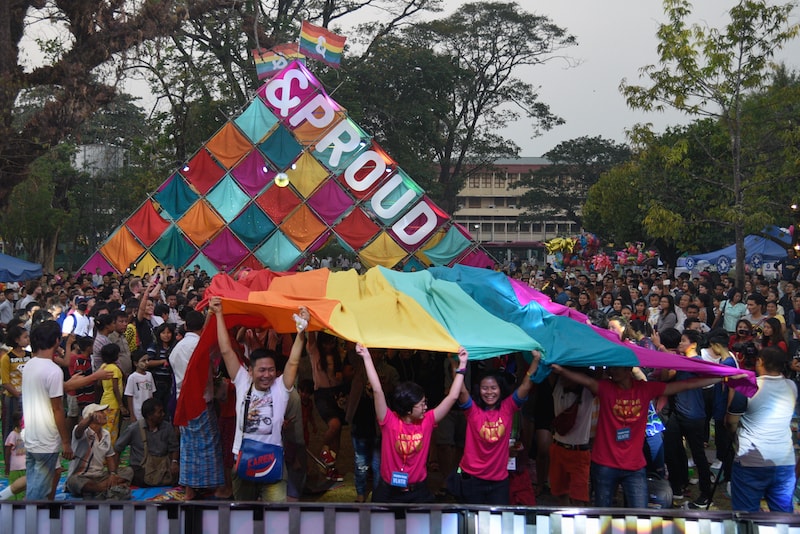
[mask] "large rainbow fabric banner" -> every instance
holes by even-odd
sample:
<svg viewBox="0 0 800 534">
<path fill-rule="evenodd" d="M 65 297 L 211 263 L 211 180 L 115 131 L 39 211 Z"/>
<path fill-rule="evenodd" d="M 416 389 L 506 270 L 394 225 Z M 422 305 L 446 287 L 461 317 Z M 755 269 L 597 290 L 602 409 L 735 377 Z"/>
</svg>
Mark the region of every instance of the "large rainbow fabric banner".
<svg viewBox="0 0 800 534">
<path fill-rule="evenodd" d="M 338 68 L 341 61 L 342 53 L 345 45 L 346 37 L 338 35 L 330 31 L 323 27 L 317 26 L 307 21 L 303 21 L 300 34 L 299 43 L 300 51 L 307 57 L 319 60 L 334 68 Z"/>
<path fill-rule="evenodd" d="M 82 267 L 88 271 L 148 273 L 157 265 L 181 267 L 197 265 L 211 275 L 246 268 L 291 271 L 332 240 L 368 267 L 377 265 L 408 270 L 462 264 L 483 267 L 495 263 L 462 225 L 456 224 L 392 158 L 327 93 L 319 80 L 297 59 L 269 79 L 240 114 L 230 120 L 184 163 L 113 233 Z M 281 188 L 274 178 L 287 176 L 289 184 Z"/>
<path fill-rule="evenodd" d="M 354 270 L 335 272 L 324 269 L 294 273 L 278 273 L 267 270 L 252 271 L 237 281 L 227 275 L 215 275 L 205 297 L 222 296 L 226 324 L 230 327 L 273 328 L 282 333 L 294 332 L 296 326 L 292 316 L 301 305 L 307 307 L 311 315 L 309 330 L 325 330 L 345 339 L 372 347 L 398 348 L 456 352 L 461 345 L 467 349 L 472 361 L 520 351 L 529 359 L 531 350 L 541 350 L 544 364 L 587 366 L 640 366 L 684 370 L 704 375 L 725 376 L 740 374 L 741 370 L 645 349 L 620 342 L 614 334 L 585 324 L 580 315 L 569 316 L 564 307 L 546 301 L 546 296 L 497 272 L 463 266 L 404 273 L 376 266 L 360 276 Z M 208 376 L 210 354 L 217 344 L 214 322 L 203 331 L 188 368 L 176 411 L 176 423 L 182 425 L 199 414 L 203 407 L 202 396 Z M 748 371 L 747 378 L 732 380 L 731 385 L 749 395 L 756 391 L 754 374 Z M 549 372 L 548 365 L 542 365 L 534 378 L 540 382 Z"/>
</svg>

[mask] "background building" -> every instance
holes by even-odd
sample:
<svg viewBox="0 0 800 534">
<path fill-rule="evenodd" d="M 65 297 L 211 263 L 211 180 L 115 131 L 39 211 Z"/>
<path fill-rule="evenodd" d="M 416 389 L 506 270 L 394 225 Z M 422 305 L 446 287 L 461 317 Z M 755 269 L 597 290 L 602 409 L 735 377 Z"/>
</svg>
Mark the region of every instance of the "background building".
<svg viewBox="0 0 800 534">
<path fill-rule="evenodd" d="M 469 229 L 471 235 L 499 260 L 508 259 L 514 256 L 524 259 L 544 259 L 543 242 L 558 236 L 567 236 L 579 234 L 581 230 L 575 221 L 550 218 L 546 220 L 518 221 L 523 211 L 518 202 L 526 189 L 512 187 L 524 176 L 551 163 L 547 159 L 539 157 L 521 157 L 523 158 L 497 160 L 494 169 L 471 175 L 457 197 L 458 210 L 453 215 L 455 221 Z"/>
</svg>

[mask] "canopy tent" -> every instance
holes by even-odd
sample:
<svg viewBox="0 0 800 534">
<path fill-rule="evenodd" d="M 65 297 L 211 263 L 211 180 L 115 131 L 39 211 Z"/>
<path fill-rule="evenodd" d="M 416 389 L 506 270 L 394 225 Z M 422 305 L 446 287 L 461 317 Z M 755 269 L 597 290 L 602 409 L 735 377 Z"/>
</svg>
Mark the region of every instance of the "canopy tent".
<svg viewBox="0 0 800 534">
<path fill-rule="evenodd" d="M 739 369 L 716 365 L 671 354 L 652 351 L 619 340 L 612 332 L 586 325 L 586 316 L 554 303 L 542 294 L 495 271 L 459 265 L 452 268 L 442 267 L 416 272 L 400 272 L 376 266 L 360 276 L 353 270 L 337 272 L 321 269 L 296 273 L 277 273 L 269 270 L 251 271 L 237 281 L 226 275 L 216 275 L 204 295 L 222 297 L 226 324 L 230 327 L 273 328 L 282 333 L 294 332 L 295 324 L 292 315 L 301 306 L 307 307 L 311 316 L 309 330 L 325 330 L 345 339 L 372 347 L 400 348 L 455 352 L 461 345 L 469 351 L 470 359 L 483 359 L 518 351 L 530 358 L 532 350 L 541 350 L 544 364 L 588 366 L 637 366 L 679 369 L 705 375 L 728 376 L 743 373 Z M 176 413 L 176 424 L 183 424 L 197 416 L 203 405 L 202 398 L 208 375 L 210 353 L 216 346 L 216 328 L 212 321 L 203 331 L 187 370 Z M 747 372 L 747 377 L 730 380 L 733 386 L 751 396 L 756 390 L 753 372 Z M 534 379 L 540 382 L 548 373 L 548 366 L 543 364 Z M 197 308 L 208 304 L 206 299 Z"/>
<path fill-rule="evenodd" d="M 42 276 L 42 265 L 30 262 L 4 254 L 0 253 L 0 282 L 17 282 L 30 280 Z"/>
<path fill-rule="evenodd" d="M 786 246 L 782 246 L 767 238 L 751 234 L 745 237 L 744 241 L 745 253 L 745 263 L 758 270 L 765 264 L 771 264 L 787 256 Z M 736 262 L 736 246 L 734 244 L 710 253 L 690 255 L 683 260 L 686 269 L 691 270 L 700 266 L 701 262 L 706 262 L 715 267 L 719 273 L 727 273 Z"/>
<path fill-rule="evenodd" d="M 228 121 L 184 163 L 172 173 L 140 207 L 114 231 L 84 266 L 108 266 L 114 270 L 138 272 L 152 261 L 181 268 L 199 263 L 210 275 L 246 267 L 267 267 L 280 271 L 294 269 L 329 241 L 336 241 L 345 250 L 358 256 L 363 265 L 412 268 L 461 264 L 488 267 L 494 263 L 478 242 L 428 197 L 419 185 L 332 99 L 323 86 L 301 62 L 294 61 L 264 84 L 237 116 Z"/>
</svg>

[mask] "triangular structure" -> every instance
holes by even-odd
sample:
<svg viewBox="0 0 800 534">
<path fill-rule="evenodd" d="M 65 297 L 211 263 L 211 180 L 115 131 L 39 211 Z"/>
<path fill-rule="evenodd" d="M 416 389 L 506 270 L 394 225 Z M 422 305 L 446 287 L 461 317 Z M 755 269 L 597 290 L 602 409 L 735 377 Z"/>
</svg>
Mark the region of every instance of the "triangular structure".
<svg viewBox="0 0 800 534">
<path fill-rule="evenodd" d="M 199 264 L 210 273 L 265 266 L 277 271 L 293 269 L 333 238 L 345 249 L 356 253 L 363 265 L 416 270 L 432 265 L 447 266 L 458 263 L 489 268 L 494 263 L 463 227 L 455 224 L 366 132 L 328 95 L 320 83 L 301 62 L 295 61 L 263 85 L 239 115 L 226 123 L 154 192 L 106 241 L 85 265 L 137 272 L 154 262 L 181 267 Z M 274 178 L 288 176 L 289 185 L 281 188 Z"/>
</svg>

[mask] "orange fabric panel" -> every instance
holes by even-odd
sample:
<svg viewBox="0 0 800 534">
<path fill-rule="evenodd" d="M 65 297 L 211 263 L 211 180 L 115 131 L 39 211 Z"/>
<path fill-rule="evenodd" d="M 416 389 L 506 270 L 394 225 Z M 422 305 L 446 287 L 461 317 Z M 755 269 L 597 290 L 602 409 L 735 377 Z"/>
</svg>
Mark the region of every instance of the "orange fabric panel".
<svg viewBox="0 0 800 534">
<path fill-rule="evenodd" d="M 207 142 L 206 146 L 214 157 L 227 168 L 231 168 L 254 148 L 250 142 L 236 127 L 233 122 L 229 121 Z"/>
<path fill-rule="evenodd" d="M 302 204 L 294 213 L 288 217 L 280 227 L 280 230 L 301 250 L 305 250 L 327 229 L 327 225 L 320 220 L 310 209 L 307 205 Z"/>
<path fill-rule="evenodd" d="M 100 250 L 104 257 L 120 272 L 124 272 L 141 256 L 145 249 L 141 246 L 128 229 L 123 225 L 108 241 Z"/>
<path fill-rule="evenodd" d="M 225 226 L 224 222 L 208 205 L 203 199 L 194 204 L 177 223 L 187 237 L 189 237 L 196 246 L 201 247 Z"/>
</svg>

